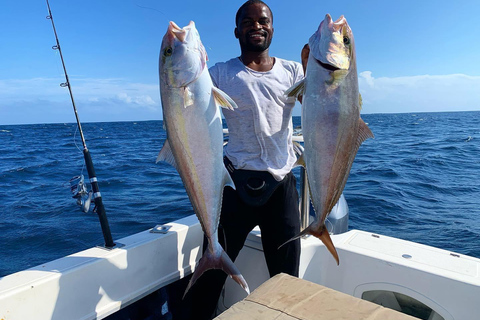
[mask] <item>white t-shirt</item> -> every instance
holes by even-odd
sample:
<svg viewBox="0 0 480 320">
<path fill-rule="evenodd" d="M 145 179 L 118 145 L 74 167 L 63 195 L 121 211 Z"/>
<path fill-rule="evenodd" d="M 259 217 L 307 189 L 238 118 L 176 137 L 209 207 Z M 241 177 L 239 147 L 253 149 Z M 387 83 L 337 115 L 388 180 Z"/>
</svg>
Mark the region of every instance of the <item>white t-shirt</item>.
<svg viewBox="0 0 480 320">
<path fill-rule="evenodd" d="M 296 160 L 292 143 L 292 113 L 296 98 L 287 98 L 285 91 L 303 78 L 303 70 L 300 63 L 277 58 L 272 69 L 266 72 L 259 72 L 246 67 L 237 57 L 223 63 L 218 63 L 209 69 L 214 85 L 229 95 L 237 103 L 238 108 L 233 111 L 222 109 L 229 131 L 229 142 L 225 149 L 225 154 L 232 162 L 236 169 L 241 169 L 261 171 L 268 171 L 278 180 L 283 179 L 291 170 Z"/>
</svg>

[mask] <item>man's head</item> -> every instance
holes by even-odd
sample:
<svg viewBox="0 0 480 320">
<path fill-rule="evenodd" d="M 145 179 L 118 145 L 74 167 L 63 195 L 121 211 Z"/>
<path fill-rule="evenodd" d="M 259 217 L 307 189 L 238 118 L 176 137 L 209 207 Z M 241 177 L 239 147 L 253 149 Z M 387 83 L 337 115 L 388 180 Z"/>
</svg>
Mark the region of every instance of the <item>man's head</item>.
<svg viewBox="0 0 480 320">
<path fill-rule="evenodd" d="M 274 31 L 273 26 L 273 15 L 269 7 L 262 0 L 249 0 L 242 5 L 238 10 L 236 16 L 236 20 L 235 37 L 239 40 L 242 51 L 248 51 L 261 52 L 267 50 L 271 43 Z"/>
</svg>

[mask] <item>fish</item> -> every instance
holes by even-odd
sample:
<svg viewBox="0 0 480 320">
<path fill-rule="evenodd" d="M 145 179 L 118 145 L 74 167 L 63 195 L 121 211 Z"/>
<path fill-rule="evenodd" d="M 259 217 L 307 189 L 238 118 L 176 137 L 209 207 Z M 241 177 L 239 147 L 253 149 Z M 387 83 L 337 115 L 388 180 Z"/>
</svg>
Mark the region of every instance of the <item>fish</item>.
<svg viewBox="0 0 480 320">
<path fill-rule="evenodd" d="M 249 294 L 249 288 L 243 276 L 223 249 L 218 240 L 218 227 L 222 203 L 223 190 L 226 185 L 235 188 L 234 183 L 223 163 L 223 130 L 220 106 L 233 110 L 238 107 L 229 96 L 214 86 L 209 74 L 207 64 L 208 57 L 193 20 L 182 29 L 171 20 L 162 41 L 159 59 L 159 80 L 164 126 L 167 138 L 157 158 L 157 162 L 164 161 L 174 166 L 179 173 L 189 199 L 209 244 L 197 265 L 185 291 L 184 297 L 191 287 L 204 272 L 210 269 L 222 269 Z"/>
<path fill-rule="evenodd" d="M 297 164 L 305 167 L 309 186 L 311 199 L 315 212 L 315 219 L 311 224 L 292 240 L 307 234 L 313 235 L 321 240 L 339 265 L 339 257 L 325 224 L 326 218 L 339 199 L 344 189 L 353 163 L 360 146 L 366 139 L 375 137 L 372 132 L 360 117 L 361 105 L 361 97 L 359 92 L 354 37 L 351 29 L 343 15 L 338 20 L 333 21 L 331 15 L 327 14 L 315 32 L 308 41 L 310 51 L 307 62 L 305 78 L 286 91 L 286 95 L 296 97 L 302 96 L 302 110 L 301 117 L 304 142 L 304 154 L 297 160 Z"/>
</svg>

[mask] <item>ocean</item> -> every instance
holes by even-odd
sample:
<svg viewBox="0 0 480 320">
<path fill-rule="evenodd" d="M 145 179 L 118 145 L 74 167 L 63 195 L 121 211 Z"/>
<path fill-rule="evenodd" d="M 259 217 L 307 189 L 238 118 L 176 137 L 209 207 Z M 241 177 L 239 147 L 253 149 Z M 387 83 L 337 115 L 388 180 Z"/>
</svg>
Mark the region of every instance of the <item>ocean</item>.
<svg viewBox="0 0 480 320">
<path fill-rule="evenodd" d="M 344 192 L 350 211 L 349 229 L 358 229 L 417 242 L 480 258 L 480 112 L 370 114 L 362 116 L 376 136 L 362 144 L 355 160 Z M 0 276 L 26 269 L 104 243 L 98 217 L 94 212 L 84 213 L 72 197 L 69 180 L 81 174 L 88 180 L 83 158 L 82 145 L 75 123 L 0 126 Z M 115 240 L 194 213 L 179 177 L 174 168 L 165 163 L 154 164 L 166 136 L 161 121 L 85 123 L 82 128 L 93 160 L 112 235 Z M 300 125 L 300 117 L 294 117 L 294 126 Z"/>
</svg>

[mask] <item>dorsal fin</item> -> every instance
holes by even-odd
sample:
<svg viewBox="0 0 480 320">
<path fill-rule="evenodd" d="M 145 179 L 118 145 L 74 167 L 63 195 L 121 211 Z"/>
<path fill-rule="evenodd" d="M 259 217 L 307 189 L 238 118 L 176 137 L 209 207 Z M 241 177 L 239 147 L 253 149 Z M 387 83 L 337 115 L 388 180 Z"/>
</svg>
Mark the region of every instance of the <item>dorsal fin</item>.
<svg viewBox="0 0 480 320">
<path fill-rule="evenodd" d="M 358 126 L 357 137 L 356 142 L 352 149 L 349 157 L 344 165 L 344 167 L 346 174 L 342 175 L 338 175 L 336 179 L 338 179 L 336 182 L 337 189 L 332 191 L 332 196 L 329 203 L 326 204 L 327 209 L 326 212 L 330 212 L 340 197 L 348 178 L 350 169 L 351 168 L 356 155 L 361 145 L 366 139 L 370 138 L 374 138 L 374 135 L 365 123 L 360 117 L 358 120 Z"/>
</svg>

